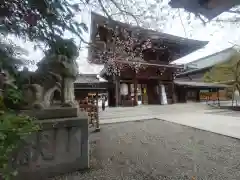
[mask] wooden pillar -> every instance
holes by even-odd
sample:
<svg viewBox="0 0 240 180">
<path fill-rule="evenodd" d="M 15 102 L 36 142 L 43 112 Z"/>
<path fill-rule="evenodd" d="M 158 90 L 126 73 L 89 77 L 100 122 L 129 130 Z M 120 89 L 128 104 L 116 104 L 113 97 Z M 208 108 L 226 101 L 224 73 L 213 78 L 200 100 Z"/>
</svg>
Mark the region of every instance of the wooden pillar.
<svg viewBox="0 0 240 180">
<path fill-rule="evenodd" d="M 217 89 L 217 95 L 218 105 L 220 108 L 220 102 L 219 93 L 219 89 Z"/>
<path fill-rule="evenodd" d="M 172 84 L 172 104 L 176 103 L 177 102 L 176 98 L 175 85 L 173 81 Z"/>
<path fill-rule="evenodd" d="M 185 86 L 184 86 L 183 90 L 185 97 L 185 101 L 187 104 L 188 100 L 188 94 L 189 88 Z"/>
<path fill-rule="evenodd" d="M 173 73 L 174 69 L 171 74 L 172 88 L 172 104 L 177 103 L 177 97 L 176 93 L 178 93 L 176 91 L 174 82 L 175 78 L 174 71 Z"/>
<path fill-rule="evenodd" d="M 99 118 L 99 111 L 98 102 L 99 98 L 98 100 L 98 95 L 99 95 L 97 91 L 96 96 L 96 109 L 97 107 L 96 112 L 96 130 L 94 131 L 99 132 L 100 131 L 100 127 Z"/>
<path fill-rule="evenodd" d="M 200 90 L 198 88 L 196 91 L 196 102 L 200 102 Z"/>
<path fill-rule="evenodd" d="M 158 104 L 161 104 L 161 84 L 160 86 L 161 82 L 159 81 L 158 81 L 157 85 L 156 89 L 157 87 L 157 94 L 158 98 L 157 96 L 158 100 Z"/>
<path fill-rule="evenodd" d="M 120 80 L 119 76 L 115 76 L 115 102 L 117 108 L 120 104 Z"/>
<path fill-rule="evenodd" d="M 138 81 L 137 83 L 136 73 L 135 76 L 133 80 L 134 82 L 133 81 L 134 87 L 134 105 L 137 106 L 138 104 L 138 100 L 137 87 Z"/>
<path fill-rule="evenodd" d="M 131 95 L 131 84 L 129 83 L 127 83 L 128 87 L 128 97 L 132 96 Z"/>
</svg>

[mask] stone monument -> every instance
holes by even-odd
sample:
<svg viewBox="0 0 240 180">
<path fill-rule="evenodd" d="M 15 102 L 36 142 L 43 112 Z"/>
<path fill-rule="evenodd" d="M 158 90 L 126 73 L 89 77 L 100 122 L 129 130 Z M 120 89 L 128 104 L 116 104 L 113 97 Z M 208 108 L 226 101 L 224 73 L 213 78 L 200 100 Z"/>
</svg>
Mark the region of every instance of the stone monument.
<svg viewBox="0 0 240 180">
<path fill-rule="evenodd" d="M 74 84 L 73 84 L 78 73 L 78 69 L 76 61 L 77 53 L 70 57 L 72 58 L 59 54 L 49 54 L 37 64 L 38 68 L 35 72 L 30 72 L 26 69 L 22 72 L 25 76 L 24 95 L 25 101 L 23 107 L 22 113 L 37 118 L 37 123 L 40 123 L 41 127 L 41 131 L 33 134 L 27 138 L 14 156 L 13 166 L 19 169 L 18 179 L 43 179 L 65 173 L 68 173 L 89 167 L 88 138 L 88 120 L 87 116 L 84 112 L 80 112 L 74 96 Z"/>
</svg>

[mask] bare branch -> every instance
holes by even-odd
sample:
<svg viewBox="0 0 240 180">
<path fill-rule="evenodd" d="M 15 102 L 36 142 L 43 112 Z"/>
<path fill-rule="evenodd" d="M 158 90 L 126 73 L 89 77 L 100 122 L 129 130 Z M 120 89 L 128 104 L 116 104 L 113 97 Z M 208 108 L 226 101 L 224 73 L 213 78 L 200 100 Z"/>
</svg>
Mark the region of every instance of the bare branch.
<svg viewBox="0 0 240 180">
<path fill-rule="evenodd" d="M 139 24 L 138 20 L 134 14 L 121 8 L 118 3 L 114 0 L 110 0 L 118 10 L 122 13 L 130 16 L 136 21 L 137 25 L 139 25 Z"/>
<path fill-rule="evenodd" d="M 206 25 L 207 22 L 198 14 L 196 16 L 202 21 L 203 25 Z"/>
<path fill-rule="evenodd" d="M 184 30 L 185 36 L 186 38 L 187 36 L 187 35 L 185 27 L 182 20 L 180 9 L 178 9 L 179 16 L 181 23 L 182 26 Z"/>
<path fill-rule="evenodd" d="M 106 10 L 102 2 L 102 0 L 98 0 L 98 2 L 100 6 L 103 11 L 107 16 L 109 19 L 112 19 L 111 14 L 110 16 L 107 10 Z"/>
</svg>

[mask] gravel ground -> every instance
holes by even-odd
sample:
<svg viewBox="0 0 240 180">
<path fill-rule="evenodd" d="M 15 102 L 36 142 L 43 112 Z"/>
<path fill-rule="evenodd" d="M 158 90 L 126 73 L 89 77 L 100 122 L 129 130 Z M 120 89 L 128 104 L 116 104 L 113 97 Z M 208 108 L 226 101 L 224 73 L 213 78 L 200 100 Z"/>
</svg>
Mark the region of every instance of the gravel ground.
<svg viewBox="0 0 240 180">
<path fill-rule="evenodd" d="M 57 178 L 57 179 L 78 180 L 191 180 L 240 180 L 240 141 L 235 139 L 179 125 L 160 120 L 152 119 L 150 120 L 102 125 L 101 132 L 90 135 L 91 159 L 91 169 L 83 173 L 78 172 L 67 176 Z"/>
</svg>

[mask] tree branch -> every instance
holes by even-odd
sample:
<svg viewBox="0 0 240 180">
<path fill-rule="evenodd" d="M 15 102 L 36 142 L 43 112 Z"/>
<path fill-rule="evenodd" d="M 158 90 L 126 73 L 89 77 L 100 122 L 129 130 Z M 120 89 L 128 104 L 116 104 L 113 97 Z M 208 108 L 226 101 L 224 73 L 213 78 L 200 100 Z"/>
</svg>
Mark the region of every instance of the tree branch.
<svg viewBox="0 0 240 180">
<path fill-rule="evenodd" d="M 187 36 L 187 35 L 184 24 L 183 23 L 180 11 L 179 7 L 178 10 L 179 16 L 181 23 L 181 24 L 183 28 L 185 35 L 186 38 Z"/>
<path fill-rule="evenodd" d="M 107 16 L 108 18 L 112 20 L 112 18 L 109 14 L 105 7 L 104 6 L 102 2 L 102 0 L 98 0 L 98 2 L 100 6 L 103 11 Z"/>
<path fill-rule="evenodd" d="M 139 27 L 139 22 L 135 15 L 132 13 L 121 8 L 118 3 L 114 0 L 110 0 L 119 11 L 124 14 L 131 16 L 136 22 Z"/>
</svg>

